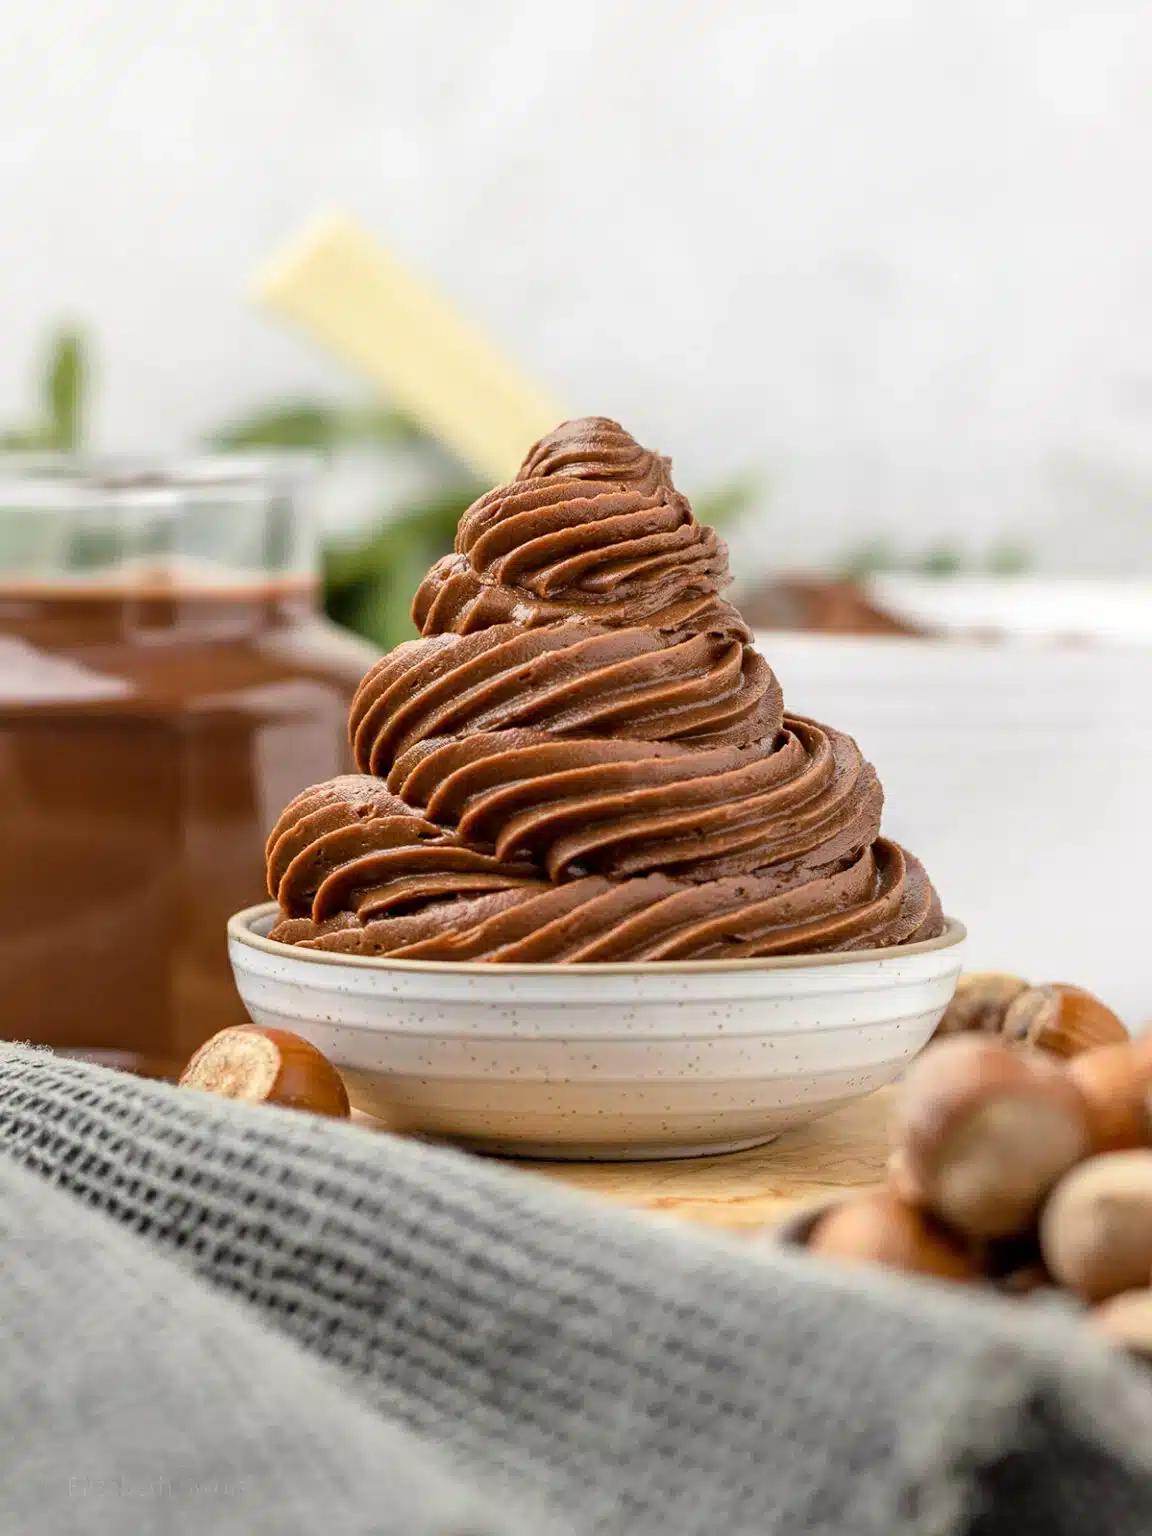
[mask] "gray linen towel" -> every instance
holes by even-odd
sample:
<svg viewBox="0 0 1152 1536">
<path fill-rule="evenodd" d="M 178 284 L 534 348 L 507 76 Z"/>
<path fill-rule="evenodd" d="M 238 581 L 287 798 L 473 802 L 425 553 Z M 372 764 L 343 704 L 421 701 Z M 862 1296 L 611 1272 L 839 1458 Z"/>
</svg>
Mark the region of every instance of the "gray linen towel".
<svg viewBox="0 0 1152 1536">
<path fill-rule="evenodd" d="M 513 1168 L 291 1112 L 243 1106 L 57 1059 L 24 1047 L 0 1046 L 0 1533 L 395 1533 L 399 1536 L 715 1536 L 833 1536 L 1127 1536 L 1152 1532 L 1152 1388 L 1143 1374 L 1056 1315 L 951 1289 L 819 1266 L 801 1255 L 719 1238 L 601 1206 Z"/>
</svg>

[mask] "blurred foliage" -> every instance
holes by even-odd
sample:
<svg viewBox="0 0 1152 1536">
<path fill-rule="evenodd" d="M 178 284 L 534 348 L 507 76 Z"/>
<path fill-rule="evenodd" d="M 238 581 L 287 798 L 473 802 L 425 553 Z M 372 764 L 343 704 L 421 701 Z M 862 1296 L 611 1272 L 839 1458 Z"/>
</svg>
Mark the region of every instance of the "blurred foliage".
<svg viewBox="0 0 1152 1536">
<path fill-rule="evenodd" d="M 1032 566 L 1032 557 L 1027 547 L 1011 541 L 1005 541 L 992 548 L 986 559 L 985 568 L 989 574 L 1005 577 L 1011 577 L 1026 574 Z"/>
<path fill-rule="evenodd" d="M 994 546 L 982 558 L 969 558 L 959 546 L 945 542 L 937 543 L 915 553 L 901 552 L 890 539 L 880 537 L 851 547 L 840 559 L 833 562 L 836 574 L 860 581 L 879 575 L 899 573 L 941 579 L 964 575 L 986 575 L 1009 577 L 1026 573 L 1032 564 L 1029 551 L 1018 543 L 1004 542 Z"/>
<path fill-rule="evenodd" d="M 298 400 L 262 408 L 208 435 L 206 445 L 217 451 L 248 451 L 262 448 L 308 450 L 326 455 L 351 446 L 418 445 L 438 463 L 441 487 L 408 507 L 382 512 L 372 530 L 354 542 L 332 542 L 324 553 L 325 608 L 329 617 L 386 649 L 416 635 L 409 614 L 413 594 L 431 564 L 451 550 L 460 516 L 487 487 L 472 478 L 400 412 L 377 406 L 347 406 L 325 401 Z M 719 525 L 732 521 L 752 503 L 761 485 L 755 477 L 740 476 L 694 499 L 695 510 L 701 521 Z"/>
<path fill-rule="evenodd" d="M 207 435 L 205 446 L 220 452 L 245 451 L 257 448 L 305 449 L 329 455 L 342 447 L 406 444 L 421 440 L 422 434 L 405 414 L 392 408 L 373 405 L 351 407 L 320 400 L 299 399 L 257 410 Z"/>
<path fill-rule="evenodd" d="M 699 522 L 720 528 L 733 523 L 764 496 L 764 484 L 761 476 L 746 472 L 734 477 L 718 486 L 695 495 L 692 499 L 693 510 Z"/>
<path fill-rule="evenodd" d="M 329 457 L 349 449 L 416 449 L 435 468 L 436 491 L 405 507 L 382 509 L 371 530 L 353 542 L 331 543 L 324 553 L 326 608 L 332 618 L 387 648 L 414 634 L 408 612 L 412 595 L 429 566 L 451 549 L 459 517 L 484 488 L 402 411 L 370 401 L 348 404 L 315 398 L 296 398 L 259 407 L 208 433 L 203 443 L 214 452 L 302 450 Z M 87 339 L 82 329 L 64 324 L 51 334 L 37 370 L 37 405 L 30 423 L 0 431 L 0 450 L 35 453 L 73 453 L 85 447 L 91 374 Z M 942 578 L 975 571 L 1004 576 L 1021 574 L 1031 565 L 1027 549 L 1007 541 L 991 549 L 981 563 L 968 561 L 960 547 L 942 542 L 915 553 L 902 552 L 888 539 L 876 538 L 850 548 L 836 565 L 837 573 L 857 578 L 898 571 Z M 745 473 L 697 494 L 692 500 L 699 520 L 720 527 L 731 524 L 764 496 L 763 481 Z"/>
<path fill-rule="evenodd" d="M 216 451 L 305 450 L 327 456 L 349 448 L 419 447 L 437 468 L 442 485 L 433 494 L 405 507 L 382 511 L 369 532 L 354 541 L 331 541 L 323 553 L 325 609 L 329 617 L 386 649 L 416 634 L 408 614 L 412 596 L 431 563 L 451 549 L 460 515 L 484 489 L 400 411 L 370 403 L 351 405 L 319 400 L 295 400 L 260 408 L 206 436 L 205 445 Z"/>
<path fill-rule="evenodd" d="M 859 581 L 884 572 L 892 571 L 901 568 L 901 561 L 894 547 L 888 539 L 874 538 L 853 546 L 835 563 L 836 573 Z"/>
<path fill-rule="evenodd" d="M 427 459 L 439 484 L 434 492 L 405 507 L 382 509 L 371 530 L 356 540 L 330 543 L 323 555 L 325 606 L 330 617 L 387 648 L 415 634 L 408 614 L 412 596 L 428 568 L 451 549 L 460 515 L 485 488 L 401 411 L 370 401 L 350 404 L 302 396 L 256 408 L 204 435 L 203 446 L 214 452 L 305 451 L 330 458 L 347 449 L 415 449 Z M 37 411 L 29 424 L 0 431 L 0 451 L 31 453 L 74 453 L 84 448 L 90 378 L 87 338 L 79 328 L 59 327 L 50 338 L 37 372 Z M 694 499 L 700 521 L 723 526 L 744 512 L 760 491 L 758 480 L 741 475 Z"/>
<path fill-rule="evenodd" d="M 431 564 L 451 550 L 460 516 L 485 487 L 471 484 L 454 486 L 385 520 L 366 539 L 351 545 L 331 544 L 325 553 L 323 569 L 326 613 L 333 619 L 387 649 L 416 635 L 409 614 L 412 597 Z"/>
<path fill-rule="evenodd" d="M 0 450 L 11 452 L 49 453 L 70 453 L 79 451 L 84 445 L 86 418 L 85 406 L 89 380 L 87 339 L 82 331 L 72 327 L 60 327 L 50 338 L 38 371 L 38 415 L 27 425 L 0 430 Z"/>
<path fill-rule="evenodd" d="M 937 578 L 954 576 L 963 572 L 965 563 L 963 553 L 955 546 L 945 543 L 938 543 L 928 548 L 919 558 L 919 568 L 922 575 Z"/>
</svg>

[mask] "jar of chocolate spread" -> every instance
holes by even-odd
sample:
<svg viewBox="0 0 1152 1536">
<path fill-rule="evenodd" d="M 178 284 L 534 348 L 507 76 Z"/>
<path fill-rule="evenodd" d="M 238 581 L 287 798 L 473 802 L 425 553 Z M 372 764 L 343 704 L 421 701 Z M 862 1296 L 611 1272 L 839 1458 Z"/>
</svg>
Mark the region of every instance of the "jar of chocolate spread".
<svg viewBox="0 0 1152 1536">
<path fill-rule="evenodd" d="M 304 785 L 329 778 L 345 768 L 348 702 L 374 652 L 320 617 L 314 549 L 299 505 L 307 482 L 292 464 L 223 460 L 192 465 L 178 474 L 38 465 L 0 474 L 0 1033 L 157 1076 L 177 1073 L 194 1048 L 217 1029 L 246 1017 L 231 981 L 224 934 L 228 914 L 264 898 L 263 843 L 283 804 Z"/>
</svg>

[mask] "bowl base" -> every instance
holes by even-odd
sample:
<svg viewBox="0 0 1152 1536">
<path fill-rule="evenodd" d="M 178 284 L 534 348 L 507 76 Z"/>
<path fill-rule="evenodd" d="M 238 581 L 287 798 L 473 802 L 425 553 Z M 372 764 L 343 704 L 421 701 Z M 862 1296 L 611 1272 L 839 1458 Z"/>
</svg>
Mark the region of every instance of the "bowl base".
<svg viewBox="0 0 1152 1536">
<path fill-rule="evenodd" d="M 619 1162 L 678 1160 L 724 1155 L 748 1150 L 765 1145 L 778 1138 L 780 1129 L 766 1134 L 727 1142 L 704 1142 L 687 1145 L 659 1143 L 619 1144 L 500 1141 L 483 1138 L 450 1138 L 451 1144 L 469 1152 L 510 1159 L 554 1162 L 558 1161 Z"/>
</svg>

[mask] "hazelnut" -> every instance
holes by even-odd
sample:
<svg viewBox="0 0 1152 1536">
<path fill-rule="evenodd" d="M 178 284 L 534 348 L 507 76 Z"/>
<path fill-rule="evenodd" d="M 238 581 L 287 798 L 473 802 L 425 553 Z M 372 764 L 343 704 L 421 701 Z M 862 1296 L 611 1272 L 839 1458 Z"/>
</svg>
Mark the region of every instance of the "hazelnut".
<svg viewBox="0 0 1152 1536">
<path fill-rule="evenodd" d="M 1037 1292 L 1056 1289 L 1052 1278 L 1042 1263 L 1038 1263 L 1005 1275 L 997 1281 L 999 1287 L 1006 1295 L 1014 1297 L 1032 1295 Z"/>
<path fill-rule="evenodd" d="M 873 1263 L 908 1272 L 952 1280 L 970 1280 L 979 1277 L 980 1269 L 976 1254 L 953 1235 L 937 1227 L 927 1216 L 904 1203 L 889 1189 L 860 1193 L 837 1205 L 819 1220 L 808 1242 L 809 1252 L 844 1262 Z"/>
<path fill-rule="evenodd" d="M 1137 1289 L 1118 1294 L 1094 1308 L 1088 1315 L 1088 1321 L 1094 1329 L 1112 1342 L 1139 1356 L 1152 1360 L 1152 1289 Z"/>
<path fill-rule="evenodd" d="M 1028 1232 L 994 1240 L 984 1245 L 982 1269 L 987 1278 L 1006 1294 L 1021 1295 L 1053 1287 L 1053 1282 L 1043 1264 L 1037 1235 L 1033 1229 Z"/>
<path fill-rule="evenodd" d="M 1068 1063 L 1067 1074 L 1081 1092 L 1087 1106 L 1093 1151 L 1098 1152 L 1120 1151 L 1149 1145 L 1152 1141 L 1152 1105 L 1148 1100 L 1152 1087 L 1152 1036 L 1137 1040 L 1106 1046 L 1083 1053 Z"/>
<path fill-rule="evenodd" d="M 1048 1189 L 1089 1150 L 1086 1105 L 1058 1065 L 1037 1052 L 1022 1053 L 981 1035 L 958 1035 L 931 1046 L 909 1069 L 894 1121 L 890 1178 L 901 1198 L 924 1207 L 966 1236 L 987 1239 L 1007 1236 L 1027 1229 Z"/>
<path fill-rule="evenodd" d="M 308 1041 L 285 1030 L 251 1025 L 223 1029 L 198 1049 L 189 1062 L 178 1082 L 183 1086 L 247 1102 L 270 1103 L 338 1118 L 346 1118 L 351 1114 L 347 1092 L 335 1067 Z"/>
<path fill-rule="evenodd" d="M 1005 1014 L 1012 1001 L 1029 987 L 1023 978 L 1005 973 L 986 972 L 964 974 L 959 979 L 955 993 L 935 1031 L 934 1039 L 958 1033 L 978 1033 L 998 1035 L 1001 1031 Z"/>
<path fill-rule="evenodd" d="M 1132 1150 L 1093 1157 L 1074 1170 L 1057 1185 L 1043 1211 L 1040 1228 L 1042 1250 L 1046 1264 L 1056 1280 L 1091 1303 L 1148 1284 L 1152 1268 L 1152 1151 Z"/>
<path fill-rule="evenodd" d="M 1127 1029 L 1117 1015 L 1090 993 L 1078 987 L 1058 983 L 1028 988 L 1013 999 L 1004 1015 L 1003 1034 L 1008 1043 L 1030 1045 L 1060 1057 L 1071 1058 L 1095 1047 L 1124 1042 L 1129 1038 Z"/>
</svg>

